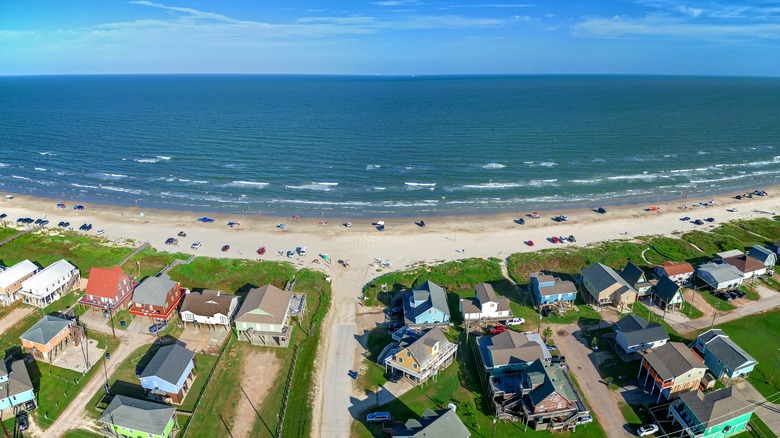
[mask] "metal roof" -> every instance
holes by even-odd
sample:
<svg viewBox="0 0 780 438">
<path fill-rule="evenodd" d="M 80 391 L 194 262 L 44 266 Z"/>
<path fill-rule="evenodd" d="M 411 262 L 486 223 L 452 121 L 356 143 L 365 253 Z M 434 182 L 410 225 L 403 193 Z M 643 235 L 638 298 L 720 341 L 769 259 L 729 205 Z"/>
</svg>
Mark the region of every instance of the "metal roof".
<svg viewBox="0 0 780 438">
<path fill-rule="evenodd" d="M 99 421 L 112 426 L 118 426 L 133 430 L 156 435 L 162 435 L 176 411 L 173 407 L 149 401 L 136 399 L 120 395 L 116 395 L 100 417 Z"/>
<path fill-rule="evenodd" d="M 670 342 L 652 351 L 644 356 L 644 360 L 647 361 L 663 380 L 669 380 L 690 372 L 694 369 L 702 369 L 706 368 L 703 362 L 683 344 L 678 342 Z"/>
<path fill-rule="evenodd" d="M 662 326 L 656 323 L 648 323 L 644 318 L 634 315 L 629 315 L 622 318 L 614 324 L 615 330 L 624 333 L 628 347 L 643 344 L 647 344 L 666 339 L 669 339 L 667 332 Z"/>
<path fill-rule="evenodd" d="M 747 409 L 750 405 L 737 396 L 737 392 L 731 386 L 718 390 L 709 392 L 705 394 L 700 390 L 684 393 L 679 396 L 682 401 L 703 425 L 705 423 L 708 428 L 721 424 L 733 419 L 750 413 L 752 410 Z"/>
<path fill-rule="evenodd" d="M 42 345 L 44 345 L 51 341 L 56 335 L 71 324 L 71 321 L 54 316 L 47 315 L 33 325 L 30 329 L 20 336 L 21 339 Z"/>
<path fill-rule="evenodd" d="M 167 295 L 170 290 L 177 286 L 178 283 L 170 279 L 167 275 L 164 274 L 158 277 L 147 277 L 134 289 L 132 299 L 134 303 L 164 307 Z"/>
<path fill-rule="evenodd" d="M 144 378 L 156 377 L 171 384 L 176 385 L 191 361 L 193 360 L 195 353 L 178 344 L 173 344 L 166 346 L 160 347 L 151 360 L 146 366 L 139 377 Z"/>
<path fill-rule="evenodd" d="M 236 323 L 241 322 L 263 324 L 283 325 L 288 312 L 291 300 L 293 296 L 293 292 L 280 289 L 270 284 L 258 288 L 254 288 L 249 290 L 235 318 Z M 260 309 L 263 314 L 252 312 Z"/>
<path fill-rule="evenodd" d="M 7 288 L 12 284 L 32 273 L 37 272 L 40 268 L 29 260 L 23 260 L 0 272 L 0 288 Z"/>
<path fill-rule="evenodd" d="M 77 269 L 76 267 L 64 259 L 61 259 L 48 266 L 29 279 L 23 282 L 22 287 L 24 291 L 36 291 L 47 287 L 59 280 L 61 278 L 69 275 L 72 271 Z"/>
</svg>

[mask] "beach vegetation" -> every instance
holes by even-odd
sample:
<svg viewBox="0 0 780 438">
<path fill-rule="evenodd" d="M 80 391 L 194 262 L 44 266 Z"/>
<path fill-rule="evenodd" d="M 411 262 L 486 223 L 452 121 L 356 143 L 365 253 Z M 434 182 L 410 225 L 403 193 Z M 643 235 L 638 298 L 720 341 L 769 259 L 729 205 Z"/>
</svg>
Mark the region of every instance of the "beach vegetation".
<svg viewBox="0 0 780 438">
<path fill-rule="evenodd" d="M 287 263 L 202 257 L 197 257 L 191 263 L 178 265 L 168 272 L 171 279 L 181 282 L 185 286 L 192 289 L 216 289 L 231 293 L 244 293 L 251 288 L 271 284 L 281 288 L 295 276 L 296 270 L 291 264 Z"/>
<path fill-rule="evenodd" d="M 678 262 L 689 261 L 696 259 L 703 256 L 703 252 L 697 249 L 687 241 L 679 239 L 659 236 L 660 237 L 653 237 L 649 242 L 651 247 L 666 260 Z"/>
<path fill-rule="evenodd" d="M 708 255 L 712 255 L 719 252 L 736 249 L 744 250 L 744 244 L 737 239 L 731 236 L 695 230 L 694 231 L 683 234 L 683 239 L 694 245 Z"/>
<path fill-rule="evenodd" d="M 139 280 L 146 277 L 155 275 L 174 261 L 178 259 L 186 260 L 189 256 L 183 253 L 177 253 L 161 252 L 151 248 L 146 248 L 131 258 L 123 267 L 125 271 L 135 276 Z"/>
<path fill-rule="evenodd" d="M 751 247 L 754 245 L 763 245 L 769 242 L 760 236 L 754 234 L 738 226 L 731 223 L 724 223 L 712 230 L 712 233 L 733 237 L 742 243 L 743 247 Z"/>
<path fill-rule="evenodd" d="M 729 222 L 744 229 L 756 235 L 763 237 L 765 243 L 773 243 L 780 240 L 780 222 L 778 219 L 760 218 L 744 220 L 738 220 Z"/>
</svg>

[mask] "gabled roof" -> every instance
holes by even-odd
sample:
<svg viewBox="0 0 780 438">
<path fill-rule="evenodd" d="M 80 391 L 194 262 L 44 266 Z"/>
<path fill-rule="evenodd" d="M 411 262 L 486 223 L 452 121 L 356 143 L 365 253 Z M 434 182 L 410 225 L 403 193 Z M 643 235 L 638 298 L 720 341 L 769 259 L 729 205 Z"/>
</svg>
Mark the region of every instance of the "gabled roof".
<svg viewBox="0 0 780 438">
<path fill-rule="evenodd" d="M 685 262 L 677 263 L 669 261 L 665 261 L 659 268 L 663 270 L 668 276 L 672 276 L 684 274 L 693 273 L 694 269 L 690 263 Z"/>
<path fill-rule="evenodd" d="M 175 413 L 175 408 L 162 404 L 132 398 L 121 395 L 116 395 L 100 417 L 99 421 L 108 425 L 122 427 L 155 435 L 162 435 L 166 427 Z"/>
<path fill-rule="evenodd" d="M 667 339 L 668 341 L 669 337 L 665 329 L 660 325 L 656 323 L 648 323 L 644 318 L 634 315 L 628 315 L 618 320 L 614 325 L 615 330 L 624 333 L 628 347 L 643 344 L 647 344 Z"/>
<path fill-rule="evenodd" d="M 66 327 L 70 325 L 70 321 L 65 319 L 53 316 L 47 315 L 33 325 L 30 329 L 20 336 L 21 339 L 31 342 L 43 345 L 49 342 Z"/>
<path fill-rule="evenodd" d="M 194 357 L 195 353 L 178 344 L 174 344 L 160 347 L 151 360 L 146 366 L 139 377 L 142 378 L 156 377 L 171 384 L 176 385 Z"/>
<path fill-rule="evenodd" d="M 733 385 L 719 390 L 709 392 L 705 394 L 700 390 L 688 392 L 681 394 L 680 398 L 683 402 L 702 424 L 712 427 L 752 412 L 752 410 L 747 409 L 750 405 L 737 396 L 737 392 L 733 391 Z"/>
<path fill-rule="evenodd" d="M 733 250 L 729 250 L 716 253 L 715 256 L 717 258 L 723 259 L 731 257 L 735 257 L 737 256 L 744 255 L 744 251 L 737 249 L 731 249 Z"/>
<path fill-rule="evenodd" d="M 576 392 L 564 374 L 564 370 L 557 364 L 553 364 L 546 366 L 541 360 L 537 360 L 522 372 L 530 378 L 531 382 L 543 382 L 527 395 L 534 407 L 555 391 L 570 402 L 577 401 Z"/>
<path fill-rule="evenodd" d="M 0 272 L 0 288 L 7 288 L 12 284 L 32 273 L 37 272 L 40 268 L 29 260 L 23 260 Z"/>
<path fill-rule="evenodd" d="M 284 324 L 285 320 L 293 294 L 292 291 L 282 290 L 270 284 L 257 288 L 250 289 L 235 317 L 235 322 L 242 322 L 260 324 L 269 324 L 280 325 Z M 265 314 L 253 313 L 250 312 L 260 309 Z"/>
<path fill-rule="evenodd" d="M 62 277 L 69 275 L 72 271 L 78 269 L 65 259 L 61 259 L 48 266 L 29 279 L 24 281 L 22 285 L 23 290 L 29 291 L 38 290 L 46 287 L 57 281 Z"/>
<path fill-rule="evenodd" d="M 575 293 L 576 295 L 577 291 L 575 284 L 570 281 L 563 281 L 558 278 L 548 275 L 541 274 L 539 275 L 532 275 L 531 278 L 536 278 L 539 284 L 538 289 L 541 296 L 560 295 Z M 553 286 L 542 286 L 541 283 L 547 283 L 549 282 L 554 282 Z"/>
<path fill-rule="evenodd" d="M 7 376 L 9 381 L 0 383 L 0 399 L 9 398 L 34 389 L 24 360 L 18 360 L 11 362 L 5 362 L 5 367 L 0 367 L 0 376 Z"/>
<path fill-rule="evenodd" d="M 659 297 L 667 303 L 669 303 L 678 292 L 681 288 L 680 286 L 668 277 L 662 277 L 654 288 L 653 291 L 654 294 Z"/>
<path fill-rule="evenodd" d="M 418 316 L 433 308 L 438 310 L 445 314 L 449 319 L 450 313 L 447 303 L 446 294 L 441 287 L 430 281 L 427 281 L 417 287 L 404 293 L 404 316 L 413 324 Z M 422 301 L 423 303 L 414 307 L 410 306 L 409 302 L 410 296 L 415 301 Z"/>
<path fill-rule="evenodd" d="M 698 337 L 705 343 L 706 349 L 716 356 L 722 363 L 732 370 L 751 364 L 756 364 L 757 362 L 753 357 L 746 352 L 730 339 L 723 331 L 717 330 L 709 330 Z"/>
<path fill-rule="evenodd" d="M 699 368 L 705 368 L 704 363 L 692 352 L 683 344 L 677 342 L 670 342 L 654 350 L 644 356 L 644 360 L 648 362 L 663 380 L 669 380 L 690 372 L 691 370 Z"/>
<path fill-rule="evenodd" d="M 132 298 L 134 303 L 164 307 L 168 292 L 179 284 L 172 280 L 165 274 L 158 277 L 148 277 L 135 287 Z"/>
<path fill-rule="evenodd" d="M 643 278 L 644 274 L 644 271 L 629 261 L 625 267 L 621 272 L 620 275 L 628 284 L 633 285 L 647 281 Z"/>
<path fill-rule="evenodd" d="M 470 437 L 470 433 L 453 409 L 434 411 L 427 408 L 419 420 L 413 419 L 408 420 L 405 424 L 406 429 L 392 435 L 399 438 L 434 438 L 438 437 L 455 438 L 466 438 Z"/>
<path fill-rule="evenodd" d="M 222 291 L 216 290 L 205 290 L 201 292 L 191 292 L 186 294 L 181 307 L 180 312 L 190 312 L 196 315 L 212 317 L 219 314 L 228 316 L 233 302 L 237 301 L 239 297 L 235 295 L 228 294 Z"/>
<path fill-rule="evenodd" d="M 109 269 L 105 268 L 94 267 L 90 269 L 89 279 L 85 293 L 90 295 L 107 298 L 115 298 L 121 280 L 127 277 L 119 265 Z"/>
<path fill-rule="evenodd" d="M 538 334 L 525 334 L 510 330 L 490 337 L 481 337 L 478 342 L 480 347 L 480 352 L 487 367 L 498 367 L 521 363 L 531 363 L 538 359 L 548 359 L 551 357 L 549 352 Z"/>
<path fill-rule="evenodd" d="M 413 357 L 420 367 L 424 367 L 433 357 L 429 352 L 427 347 L 431 347 L 438 342 L 439 344 L 439 351 L 443 351 L 447 345 L 451 344 L 446 338 L 440 329 L 436 328 L 433 328 L 426 331 L 423 335 L 418 338 L 413 340 L 405 337 L 399 345 L 403 348 L 408 348 Z M 409 343 L 405 345 L 405 347 L 403 343 Z"/>
<path fill-rule="evenodd" d="M 737 268 L 740 272 L 745 273 L 750 273 L 764 269 L 767 267 L 760 261 L 750 256 L 746 255 L 740 255 L 742 256 L 728 257 L 723 259 L 723 262 L 733 266 Z"/>
<path fill-rule="evenodd" d="M 582 277 L 588 280 L 599 292 L 607 289 L 615 284 L 619 284 L 625 287 L 617 290 L 617 293 L 621 295 L 628 291 L 634 291 L 633 286 L 627 282 L 611 268 L 598 262 L 592 264 L 584 269 L 581 273 Z"/>
<path fill-rule="evenodd" d="M 728 282 L 743 278 L 743 274 L 735 267 L 727 263 L 719 264 L 710 262 L 699 266 L 697 270 L 699 273 L 704 272 L 708 274 L 718 283 Z"/>
<path fill-rule="evenodd" d="M 769 249 L 762 247 L 758 245 L 755 245 L 749 250 L 748 255 L 765 264 L 769 259 L 777 261 L 777 255 Z"/>
<path fill-rule="evenodd" d="M 498 296 L 491 285 L 487 283 L 480 283 L 475 286 L 475 295 L 481 306 L 482 305 L 488 302 L 493 302 L 497 303 L 497 311 L 506 311 L 510 310 L 509 301 L 506 297 Z"/>
</svg>

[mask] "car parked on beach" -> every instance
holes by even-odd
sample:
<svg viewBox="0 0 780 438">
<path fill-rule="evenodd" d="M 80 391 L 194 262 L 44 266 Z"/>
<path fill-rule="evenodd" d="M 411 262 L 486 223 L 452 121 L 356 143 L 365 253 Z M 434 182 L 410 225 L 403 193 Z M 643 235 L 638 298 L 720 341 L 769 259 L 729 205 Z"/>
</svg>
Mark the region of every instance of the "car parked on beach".
<svg viewBox="0 0 780 438">
<path fill-rule="evenodd" d="M 709 218 L 704 219 L 705 221 L 710 223 L 715 222 L 715 219 L 711 217 Z"/>
<path fill-rule="evenodd" d="M 226 245 L 222 246 L 221 250 L 222 252 L 226 252 L 230 250 L 230 246 L 229 245 Z"/>
<path fill-rule="evenodd" d="M 704 221 L 700 220 L 702 219 L 698 219 L 692 222 L 696 225 L 704 225 Z"/>
<path fill-rule="evenodd" d="M 558 244 L 556 243 L 562 243 L 558 236 L 552 236 L 551 241 L 552 239 L 552 243 Z"/>
<path fill-rule="evenodd" d="M 105 233 L 106 232 L 102 229 L 101 229 L 97 231 L 97 235 L 100 236 L 104 235 Z"/>
<path fill-rule="evenodd" d="M 180 231 L 177 235 L 179 237 L 186 237 L 187 235 L 184 231 Z"/>
<path fill-rule="evenodd" d="M 534 242 L 531 240 L 526 241 L 525 243 L 527 246 L 532 247 L 534 246 Z"/>
<path fill-rule="evenodd" d="M 7 214 L 3 213 L 1 214 L 0 215 L 0 219 L 3 219 L 7 217 Z"/>
<path fill-rule="evenodd" d="M 690 217 L 686 216 L 679 219 L 682 221 L 690 221 L 691 219 Z"/>
<path fill-rule="evenodd" d="M 203 244 L 199 241 L 195 241 L 191 246 L 191 249 L 195 250 L 199 249 L 202 245 Z"/>
<path fill-rule="evenodd" d="M 568 238 L 569 242 L 574 243 L 576 242 L 576 240 L 574 236 L 572 235 L 571 234 Z"/>
</svg>

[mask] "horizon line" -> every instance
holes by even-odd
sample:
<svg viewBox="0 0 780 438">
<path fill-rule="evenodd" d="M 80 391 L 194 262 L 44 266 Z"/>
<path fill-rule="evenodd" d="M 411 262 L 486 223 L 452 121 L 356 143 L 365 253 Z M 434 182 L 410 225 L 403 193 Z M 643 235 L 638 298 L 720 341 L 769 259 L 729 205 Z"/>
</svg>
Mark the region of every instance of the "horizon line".
<svg viewBox="0 0 780 438">
<path fill-rule="evenodd" d="M 165 73 L 42 73 L 20 74 L 0 74 L 1 78 L 16 77 L 46 77 L 101 76 L 262 76 L 329 77 L 380 78 L 423 78 L 446 77 L 667 77 L 690 78 L 752 78 L 779 79 L 780 75 L 756 75 L 722 74 L 693 74 L 671 73 L 451 73 L 417 74 L 413 73 L 383 74 L 335 73 L 248 73 L 226 72 L 215 73 L 181 72 L 167 72 Z"/>
</svg>

